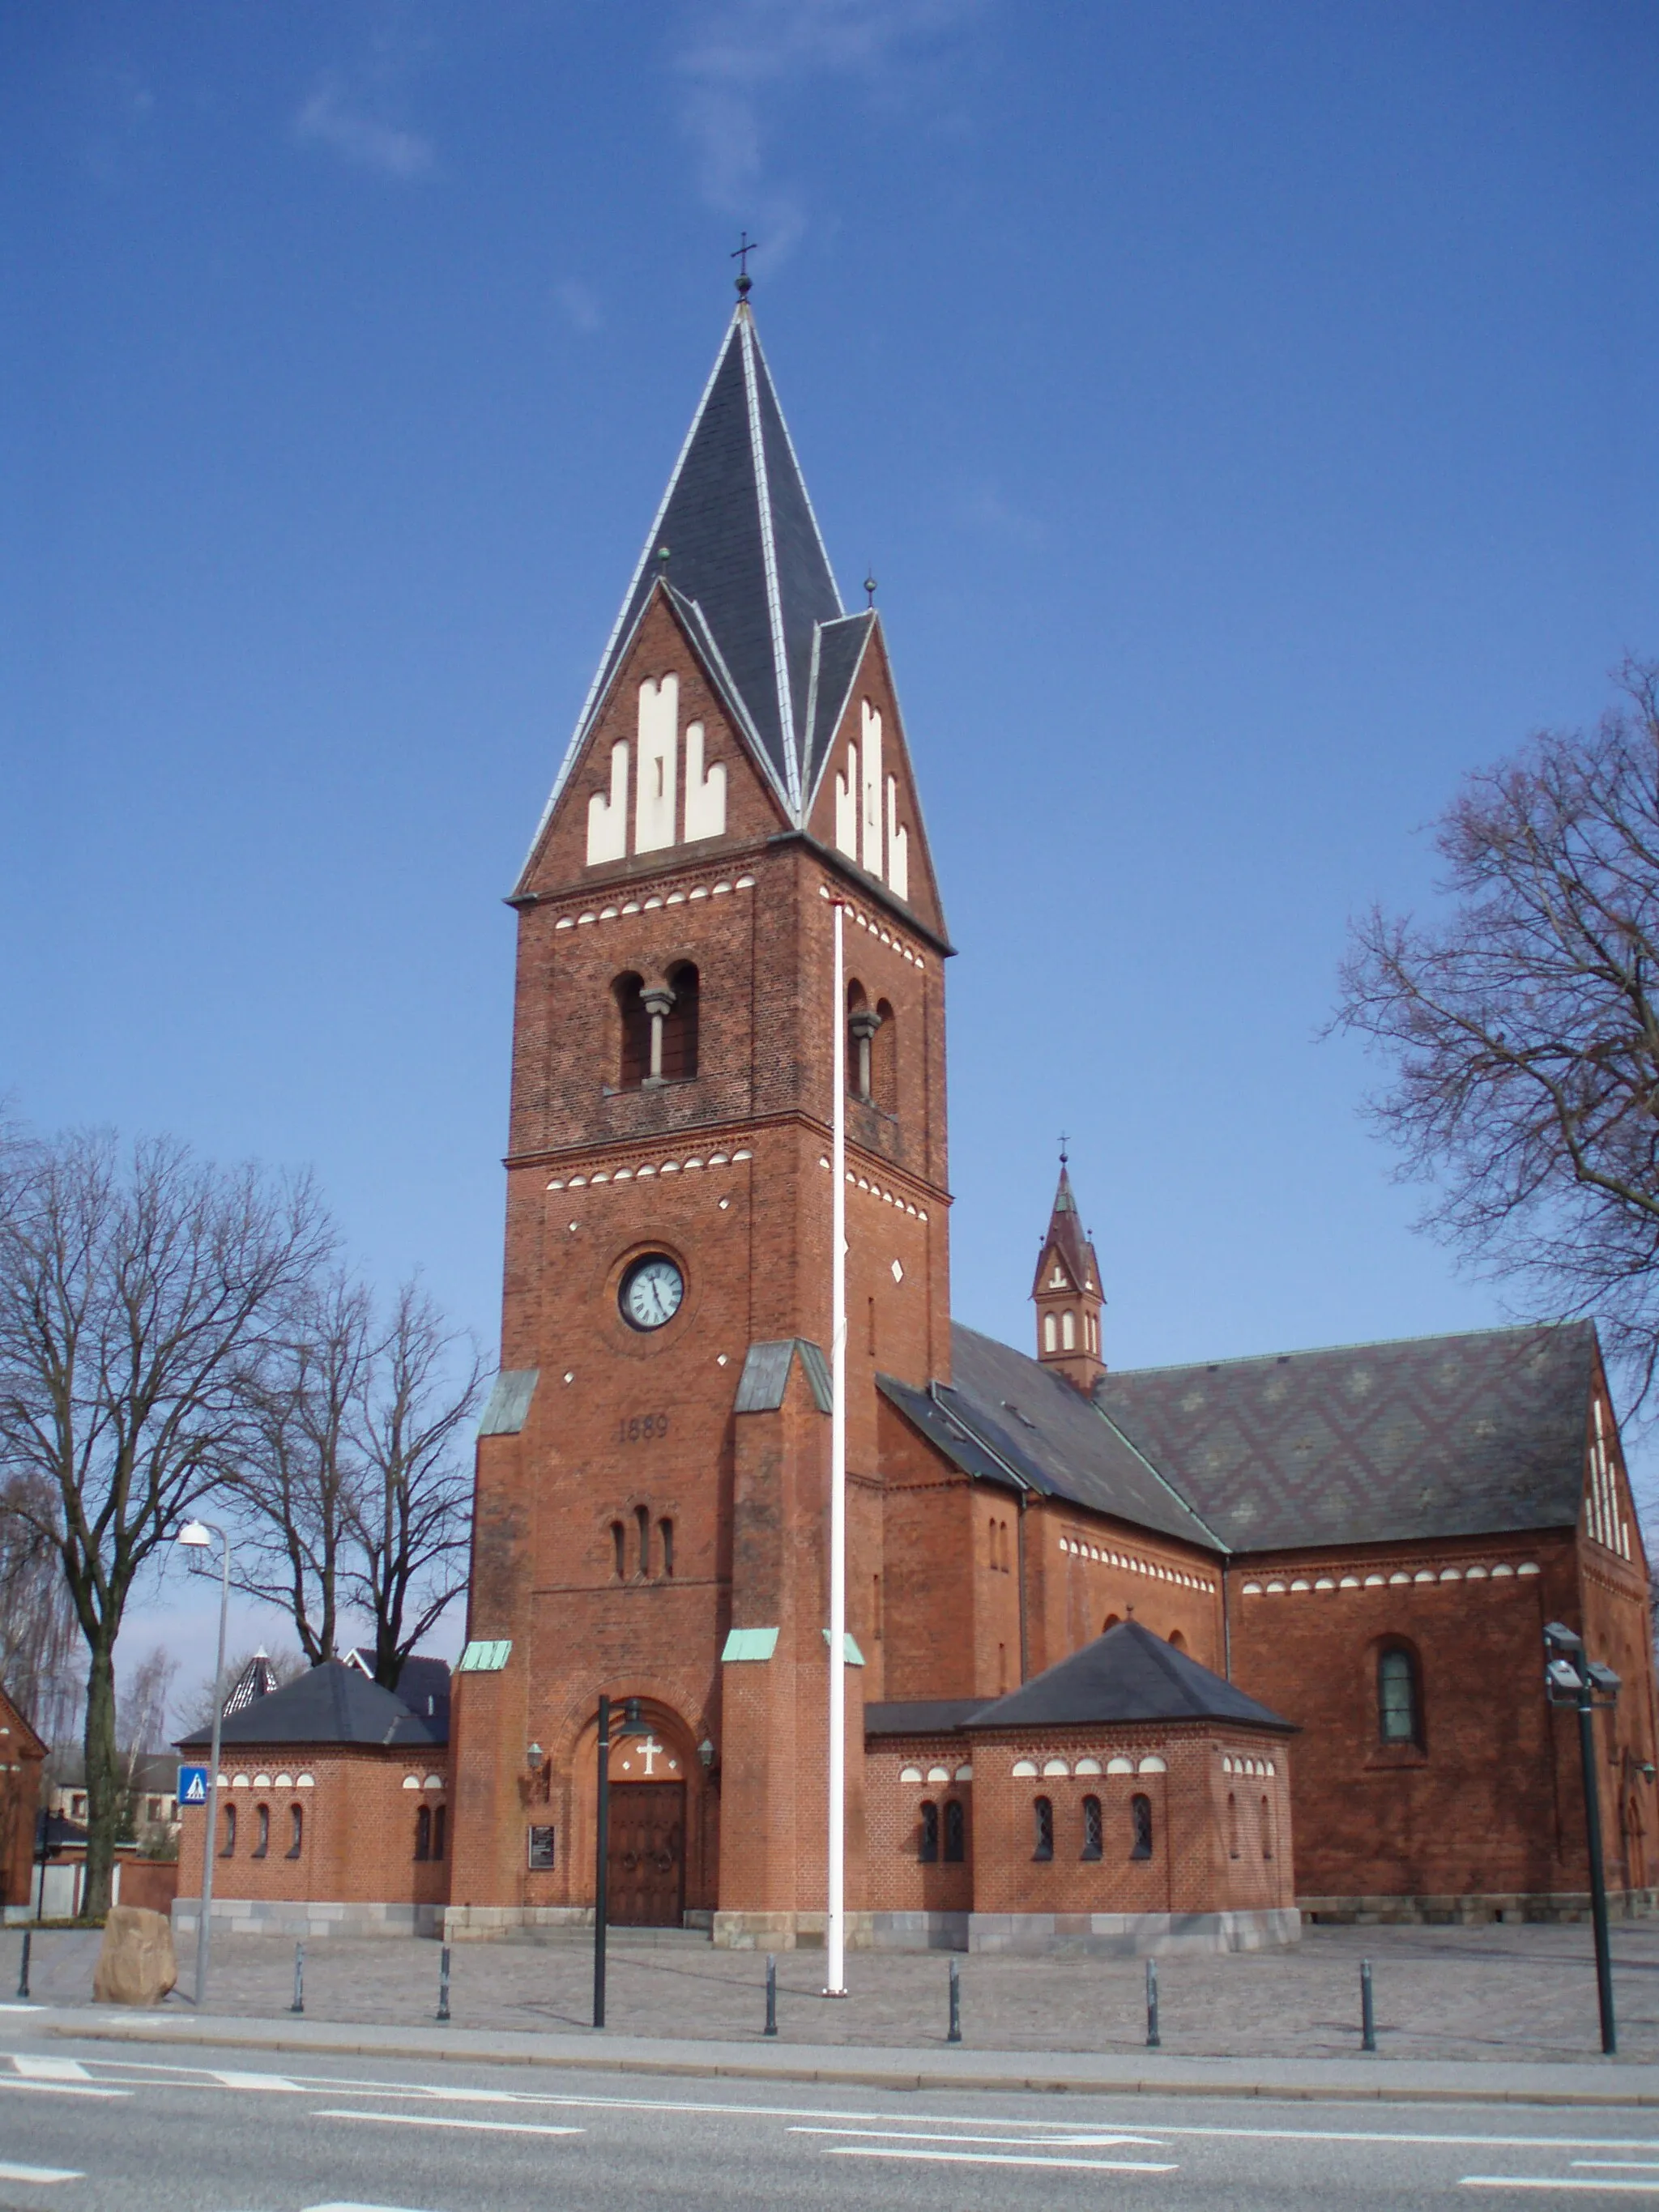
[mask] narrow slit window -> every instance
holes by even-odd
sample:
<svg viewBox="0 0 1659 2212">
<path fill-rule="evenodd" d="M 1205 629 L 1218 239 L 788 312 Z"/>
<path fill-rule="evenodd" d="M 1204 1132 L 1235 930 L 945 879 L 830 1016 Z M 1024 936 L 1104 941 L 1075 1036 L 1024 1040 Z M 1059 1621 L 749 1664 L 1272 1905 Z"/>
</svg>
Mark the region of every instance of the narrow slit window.
<svg viewBox="0 0 1659 2212">
<path fill-rule="evenodd" d="M 700 977 L 696 966 L 684 962 L 670 969 L 667 979 L 673 1002 L 663 1020 L 660 1075 L 665 1081 L 687 1079 L 698 1073 L 700 1033 Z"/>
<path fill-rule="evenodd" d="M 923 1863 L 933 1863 L 938 1862 L 939 1851 L 939 1822 L 938 1804 L 932 1802 L 924 1802 L 921 1807 L 918 1850 L 918 1860 Z"/>
<path fill-rule="evenodd" d="M 1230 1857 L 1236 1860 L 1240 1856 L 1240 1826 L 1238 1808 L 1236 1794 L 1230 1792 L 1227 1802 L 1228 1839 Z"/>
<path fill-rule="evenodd" d="M 447 1838 L 447 1808 L 440 1804 L 434 1812 L 432 1835 L 432 1859 L 440 1863 L 445 1858 Z"/>
<path fill-rule="evenodd" d="M 650 1531 L 648 1508 L 641 1504 L 635 1509 L 638 1542 L 637 1571 L 641 1577 L 647 1577 L 649 1571 Z"/>
<path fill-rule="evenodd" d="M 1097 1796 L 1089 1795 L 1083 1799 L 1083 1839 L 1080 1857 L 1085 1861 L 1098 1861 L 1102 1859 L 1103 1849 L 1103 1829 L 1102 1803 Z"/>
<path fill-rule="evenodd" d="M 1039 1796 L 1034 1802 L 1034 1861 L 1051 1861 L 1054 1855 L 1054 1821 L 1052 1801 L 1046 1796 Z"/>
<path fill-rule="evenodd" d="M 1130 1798 L 1132 1845 L 1129 1856 L 1132 1860 L 1148 1860 L 1153 1855 L 1153 1824 L 1152 1803 L 1148 1796 L 1138 1793 Z"/>
<path fill-rule="evenodd" d="M 1398 1645 L 1384 1650 L 1379 1657 L 1377 1680 L 1378 1732 L 1382 1743 L 1421 1744 L 1420 1689 L 1412 1653 Z"/>
<path fill-rule="evenodd" d="M 617 1519 L 611 1523 L 611 1534 L 613 1548 L 614 1574 L 617 1580 L 624 1580 L 626 1574 L 626 1533 L 623 1522 Z"/>
<path fill-rule="evenodd" d="M 961 1800 L 953 1798 L 945 1803 L 943 1859 L 948 1863 L 962 1863 L 965 1858 L 965 1807 Z"/>
<path fill-rule="evenodd" d="M 650 1071 L 651 1048 L 651 1018 L 642 1000 L 642 978 L 631 971 L 617 978 L 611 988 L 620 1024 L 617 1062 L 619 1088 L 639 1088 Z"/>
<path fill-rule="evenodd" d="M 662 1563 L 662 1574 L 666 1578 L 672 1578 L 674 1572 L 674 1557 L 673 1553 L 674 1526 L 672 1518 L 665 1517 L 658 1522 L 658 1532 Z"/>
<path fill-rule="evenodd" d="M 415 1833 L 414 1858 L 418 1863 L 428 1862 L 431 1856 L 431 1814 L 429 1808 L 423 1805 L 417 1809 Z"/>
<path fill-rule="evenodd" d="M 1270 1801 L 1265 1795 L 1260 1801 L 1261 1821 L 1261 1854 L 1264 1860 L 1270 1860 L 1273 1857 Z"/>
<path fill-rule="evenodd" d="M 303 1810 L 299 1805 L 290 1807 L 290 1843 L 286 1856 L 289 1859 L 297 1859 L 301 1856 L 303 1841 Z"/>
<path fill-rule="evenodd" d="M 234 1855 L 236 1843 L 237 1817 L 236 1808 L 234 1803 L 228 1803 L 224 1808 L 224 1840 L 218 1856 L 228 1857 Z"/>
<path fill-rule="evenodd" d="M 268 1855 L 270 1841 L 270 1811 L 268 1806 L 262 1804 L 256 1808 L 256 1840 L 252 1856 L 256 1858 L 263 1858 Z"/>
</svg>

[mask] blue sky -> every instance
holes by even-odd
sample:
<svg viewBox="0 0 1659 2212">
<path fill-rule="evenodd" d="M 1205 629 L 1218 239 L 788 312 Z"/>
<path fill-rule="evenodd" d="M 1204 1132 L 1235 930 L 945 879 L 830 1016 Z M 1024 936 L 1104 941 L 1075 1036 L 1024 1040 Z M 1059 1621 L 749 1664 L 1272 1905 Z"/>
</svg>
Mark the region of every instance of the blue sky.
<svg viewBox="0 0 1659 2212">
<path fill-rule="evenodd" d="M 951 922 L 955 1307 L 1019 1344 L 1061 1127 L 1107 1276 L 1107 1355 L 1119 1366 L 1483 1325 L 1504 1308 L 1410 1228 L 1416 1201 L 1357 1118 L 1366 1063 L 1319 1036 L 1351 913 L 1431 896 L 1428 823 L 1468 769 L 1603 709 L 1621 655 L 1659 653 L 1659 284 L 1655 283 L 1659 15 L 1641 4 L 1043 5 L 1034 0 L 728 0 L 641 9 L 536 0 L 114 5 L 53 0 L 0 20 L 0 1086 L 32 1121 L 178 1130 L 217 1155 L 315 1164 L 357 1253 L 387 1282 L 411 1266 L 486 1340 L 495 1330 L 514 874 L 731 306 L 729 248 L 749 228 L 760 328 L 844 592 L 874 565 Z"/>
</svg>

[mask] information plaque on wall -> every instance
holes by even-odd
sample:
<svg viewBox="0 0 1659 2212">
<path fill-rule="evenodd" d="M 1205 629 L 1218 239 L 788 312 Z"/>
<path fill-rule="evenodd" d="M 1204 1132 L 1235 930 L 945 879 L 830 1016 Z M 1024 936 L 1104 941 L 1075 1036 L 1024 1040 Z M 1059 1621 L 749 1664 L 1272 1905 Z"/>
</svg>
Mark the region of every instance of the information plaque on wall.
<svg viewBox="0 0 1659 2212">
<path fill-rule="evenodd" d="M 555 1844 L 556 1832 L 554 1826 L 532 1826 L 528 1831 L 528 1866 L 532 1870 L 551 1870 L 556 1864 Z"/>
</svg>

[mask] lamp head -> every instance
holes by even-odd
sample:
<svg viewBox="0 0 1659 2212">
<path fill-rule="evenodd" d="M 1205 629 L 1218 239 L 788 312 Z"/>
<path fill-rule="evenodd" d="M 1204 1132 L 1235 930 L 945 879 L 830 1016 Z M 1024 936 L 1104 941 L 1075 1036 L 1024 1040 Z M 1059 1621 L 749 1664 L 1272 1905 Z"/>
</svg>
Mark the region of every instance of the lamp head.
<svg viewBox="0 0 1659 2212">
<path fill-rule="evenodd" d="M 1547 1647 L 1553 1651 L 1562 1653 L 1577 1653 L 1583 1650 L 1583 1638 L 1570 1627 L 1559 1622 L 1547 1624 L 1543 1631 L 1544 1639 Z"/>
<path fill-rule="evenodd" d="M 1609 1698 L 1616 1698 L 1621 1686 L 1621 1679 L 1613 1669 L 1600 1662 L 1592 1661 L 1586 1663 L 1584 1670 L 1593 1689 Z"/>
<path fill-rule="evenodd" d="M 1546 1681 L 1551 1693 L 1575 1699 L 1582 1686 L 1579 1673 L 1571 1659 L 1557 1658 L 1548 1662 L 1546 1671 Z"/>
<path fill-rule="evenodd" d="M 211 1531 L 200 1521 L 192 1519 L 184 1524 L 177 1533 L 173 1540 L 176 1545 L 191 1548 L 211 1548 Z"/>
<path fill-rule="evenodd" d="M 641 1702 L 637 1697 L 630 1697 L 624 1701 L 624 1731 L 631 1735 L 639 1733 L 643 1724 L 641 1720 Z"/>
<path fill-rule="evenodd" d="M 526 1755 L 526 1763 L 532 1768 L 538 1768 L 542 1765 L 544 1754 L 538 1742 L 532 1741 L 527 1747 Z"/>
</svg>

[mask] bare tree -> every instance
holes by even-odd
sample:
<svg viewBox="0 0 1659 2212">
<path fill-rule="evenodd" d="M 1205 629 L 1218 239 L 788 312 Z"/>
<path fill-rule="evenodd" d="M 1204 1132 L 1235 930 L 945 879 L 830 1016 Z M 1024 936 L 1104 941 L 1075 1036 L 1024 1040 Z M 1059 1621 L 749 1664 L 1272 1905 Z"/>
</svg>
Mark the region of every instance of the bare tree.
<svg viewBox="0 0 1659 2212">
<path fill-rule="evenodd" d="M 253 1429 L 238 1484 L 243 1530 L 233 1577 L 246 1593 L 280 1606 L 290 1615 L 306 1658 L 313 1666 L 337 1656 L 343 1575 L 354 1540 L 355 1516 L 367 1467 L 355 1432 L 374 1360 L 372 1299 L 365 1287 L 337 1269 L 323 1281 L 307 1285 L 264 1352 L 252 1378 Z"/>
<path fill-rule="evenodd" d="M 228 1704 L 239 1682 L 256 1659 L 263 1659 L 278 1687 L 284 1687 L 307 1670 L 307 1661 L 295 1650 L 280 1648 L 273 1654 L 260 1648 L 228 1656 L 224 1677 L 224 1692 Z M 216 1696 L 216 1678 L 210 1674 L 203 1678 L 193 1693 L 179 1701 L 184 1734 L 212 1728 Z"/>
<path fill-rule="evenodd" d="M 89 1831 L 85 1910 L 90 1917 L 106 1911 L 120 1796 L 113 1648 L 133 1586 L 192 1505 L 232 1471 L 248 1425 L 245 1370 L 264 1331 L 331 1249 L 332 1233 L 308 1179 L 272 1182 L 252 1167 L 220 1171 L 171 1139 L 143 1139 L 124 1155 L 107 1134 L 78 1133 L 33 1148 L 0 1210 L 0 1478 L 16 1486 L 15 1511 L 57 1549 L 88 1655 L 84 1749 Z"/>
<path fill-rule="evenodd" d="M 472 1486 L 469 1429 L 486 1370 L 475 1341 L 449 1328 L 436 1304 L 412 1281 L 398 1289 L 389 1322 L 376 1348 L 360 1404 L 356 1433 L 365 1468 L 354 1512 L 354 1557 L 349 1583 L 352 1605 L 374 1625 L 375 1681 L 395 1690 L 404 1660 L 466 1584 Z"/>
<path fill-rule="evenodd" d="M 50 1517 L 50 1497 L 40 1478 L 26 1474 L 13 1476 L 0 1491 L 0 1683 L 48 1745 L 62 1744 L 73 1729 L 81 1709 L 84 1681 L 78 1623 L 56 1544 L 41 1531 Z M 33 1509 L 26 1515 L 21 1509 L 27 1492 Z"/>
<path fill-rule="evenodd" d="M 173 1688 L 179 1663 L 163 1646 L 155 1645 L 131 1672 L 117 1698 L 117 1753 L 120 1799 L 117 1824 L 118 1840 L 128 1840 L 138 1835 L 137 1809 L 147 1756 L 164 1747 Z"/>
<path fill-rule="evenodd" d="M 1437 827 L 1453 910 L 1432 927 L 1375 911 L 1355 929 L 1335 1024 L 1370 1037 L 1393 1065 L 1392 1082 L 1370 1104 L 1375 1123 L 1401 1147 L 1402 1174 L 1438 1185 L 1425 1222 L 1462 1249 L 1482 1274 L 1514 1282 L 1534 1313 L 1595 1312 L 1641 1402 L 1659 1378 L 1659 665 L 1627 664 L 1619 676 L 1625 700 L 1593 732 L 1540 735 L 1523 757 L 1471 777 Z"/>
</svg>

